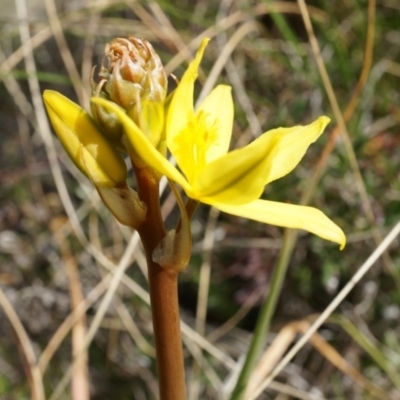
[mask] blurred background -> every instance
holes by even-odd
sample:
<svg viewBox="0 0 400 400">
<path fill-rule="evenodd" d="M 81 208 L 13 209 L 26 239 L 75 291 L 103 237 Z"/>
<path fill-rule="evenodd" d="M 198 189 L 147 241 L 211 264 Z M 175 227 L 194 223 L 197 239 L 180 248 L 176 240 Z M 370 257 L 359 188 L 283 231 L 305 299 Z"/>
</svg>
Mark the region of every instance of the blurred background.
<svg viewBox="0 0 400 400">
<path fill-rule="evenodd" d="M 83 343 L 88 332 L 94 336 L 83 363 L 77 363 L 71 377 L 84 388 L 90 383 L 91 399 L 156 399 L 157 383 L 144 257 L 140 246 L 130 230 L 119 225 L 100 201 L 96 191 L 71 162 L 50 128 L 41 98 L 44 89 L 55 89 L 89 109 L 91 67 L 101 64 L 105 43 L 130 34 L 150 41 L 171 74 L 181 77 L 203 37 L 211 37 L 201 68 L 197 96 L 209 75 L 211 84 L 226 83 L 233 87 L 235 118 L 232 148 L 244 146 L 264 131 L 277 127 L 308 123 L 323 114 L 333 119 L 323 136 L 309 150 L 295 172 L 267 186 L 263 197 L 271 200 L 307 204 L 321 209 L 347 233 L 348 243 L 345 249 L 300 231 L 268 338 L 280 359 L 292 343 L 327 306 L 400 218 L 400 38 L 400 2 L 396 0 L 367 1 L 357 0 L 309 0 L 304 11 L 296 1 L 205 0 L 196 1 L 28 0 L 0 0 L 0 400 L 31 399 L 34 386 L 43 384 L 45 399 L 87 399 L 74 396 L 68 378 L 75 348 Z M 189 268 L 181 274 L 179 288 L 190 399 L 222 399 L 232 388 L 237 362 L 246 351 L 262 300 L 268 295 L 270 279 L 284 237 L 281 229 L 222 214 L 204 205 L 197 210 L 192 223 L 194 249 Z M 277 377 L 259 399 L 400 399 L 400 256 L 398 239 L 347 297 L 332 316 Z M 167 189 L 162 195 L 163 213 L 171 227 L 176 221 L 176 204 Z M 115 294 L 109 301 L 104 297 L 114 270 L 127 267 Z M 107 310 L 104 318 L 97 317 L 101 306 Z M 304 28 L 309 16 L 313 31 Z"/>
</svg>

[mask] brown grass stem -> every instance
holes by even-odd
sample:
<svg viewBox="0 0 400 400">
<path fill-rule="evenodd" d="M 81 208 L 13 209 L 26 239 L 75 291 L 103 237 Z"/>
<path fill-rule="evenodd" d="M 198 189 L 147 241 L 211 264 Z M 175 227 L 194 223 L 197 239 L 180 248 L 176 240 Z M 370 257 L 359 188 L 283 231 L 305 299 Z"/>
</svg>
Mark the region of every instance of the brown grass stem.
<svg viewBox="0 0 400 400">
<path fill-rule="evenodd" d="M 71 400 L 89 400 L 90 396 L 89 371 L 88 364 L 88 352 L 85 346 L 85 338 L 87 330 L 87 323 L 86 316 L 83 312 L 72 328 L 71 336 L 72 352 L 72 356 L 75 358 L 79 356 L 80 352 L 85 352 L 75 364 L 72 372 L 71 385 Z M 77 264 L 71 252 L 69 244 L 66 238 L 57 235 L 58 228 L 64 224 L 64 218 L 54 219 L 52 225 L 54 236 L 57 241 L 65 266 L 68 279 L 72 312 L 79 307 L 80 303 L 84 301 L 84 297 Z"/>
<path fill-rule="evenodd" d="M 14 329 L 22 349 L 24 355 L 26 359 L 26 365 L 28 373 L 28 380 L 31 387 L 31 400 L 45 400 L 45 394 L 42 374 L 37 364 L 36 356 L 33 347 L 32 343 L 22 323 L 13 306 L 0 286 L 0 307 L 3 308 L 5 314 Z"/>
</svg>

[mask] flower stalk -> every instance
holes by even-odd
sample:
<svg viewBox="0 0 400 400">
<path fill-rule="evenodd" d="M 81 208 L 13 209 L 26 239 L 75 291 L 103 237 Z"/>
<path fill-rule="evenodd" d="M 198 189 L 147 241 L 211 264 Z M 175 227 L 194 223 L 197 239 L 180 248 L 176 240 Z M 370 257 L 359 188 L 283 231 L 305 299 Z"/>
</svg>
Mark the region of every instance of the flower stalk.
<svg viewBox="0 0 400 400">
<path fill-rule="evenodd" d="M 148 205 L 147 218 L 138 231 L 146 254 L 148 269 L 148 278 L 151 303 L 154 335 L 156 351 L 160 400 L 186 400 L 185 375 L 180 328 L 178 293 L 177 287 L 179 272 L 175 269 L 165 269 L 153 261 L 153 252 L 166 235 L 164 224 L 161 215 L 158 192 L 159 188 L 157 176 L 150 168 L 136 170 L 136 175 L 138 187 L 138 193 L 141 200 Z"/>
</svg>

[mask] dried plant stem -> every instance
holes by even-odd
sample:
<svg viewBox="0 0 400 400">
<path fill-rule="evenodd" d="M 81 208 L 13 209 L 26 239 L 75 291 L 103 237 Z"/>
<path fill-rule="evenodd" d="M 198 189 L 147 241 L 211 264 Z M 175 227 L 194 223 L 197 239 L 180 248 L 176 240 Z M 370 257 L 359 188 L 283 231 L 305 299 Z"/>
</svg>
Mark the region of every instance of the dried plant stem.
<svg viewBox="0 0 400 400">
<path fill-rule="evenodd" d="M 0 307 L 3 308 L 4 312 L 14 329 L 26 359 L 29 383 L 31 387 L 32 393 L 31 400 L 45 400 L 45 394 L 42 374 L 37 364 L 36 356 L 31 342 L 26 331 L 23 326 L 14 308 L 3 291 L 0 286 Z"/>
<path fill-rule="evenodd" d="M 160 211 L 158 187 L 158 180 L 152 170 L 145 168 L 136 171 L 139 197 L 146 203 L 148 208 L 146 220 L 138 230 L 145 250 L 148 267 L 149 286 L 156 351 L 160 398 L 162 400 L 186 400 L 185 376 L 180 326 L 179 308 L 177 287 L 178 273 L 172 272 L 161 267 L 153 261 L 152 256 L 153 251 L 166 234 Z"/>
<path fill-rule="evenodd" d="M 85 337 L 87 330 L 87 326 L 86 315 L 83 313 L 72 328 L 72 335 L 71 339 L 72 349 L 72 354 L 74 358 L 79 358 L 74 365 L 71 381 L 71 400 L 88 400 L 90 397 L 89 372 L 88 365 L 88 352 L 85 346 Z M 71 306 L 73 312 L 78 308 L 80 303 L 84 301 L 84 297 L 77 264 L 71 252 L 68 241 L 65 237 L 57 235 L 59 228 L 64 224 L 64 220 L 55 220 L 52 224 L 52 229 L 57 242 L 66 268 L 66 272 L 69 283 Z M 79 356 L 82 351 L 83 355 Z"/>
<path fill-rule="evenodd" d="M 91 290 L 83 301 L 77 306 L 73 310 L 57 329 L 41 354 L 38 363 L 39 369 L 43 375 L 44 374 L 52 357 L 74 325 L 80 320 L 85 313 L 99 298 L 107 289 L 110 283 L 112 276 L 108 274 Z"/>
</svg>

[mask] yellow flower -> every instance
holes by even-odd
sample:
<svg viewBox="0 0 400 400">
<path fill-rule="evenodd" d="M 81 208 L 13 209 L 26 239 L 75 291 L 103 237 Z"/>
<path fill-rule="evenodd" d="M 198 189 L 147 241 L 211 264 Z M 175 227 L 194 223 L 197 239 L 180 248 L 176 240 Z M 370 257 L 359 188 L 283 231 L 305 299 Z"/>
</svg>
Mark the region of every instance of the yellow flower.
<svg viewBox="0 0 400 400">
<path fill-rule="evenodd" d="M 92 117 L 79 106 L 58 92 L 46 90 L 43 95 L 45 105 L 52 125 L 57 135 L 72 161 L 94 185 L 104 203 L 120 223 L 136 229 L 144 221 L 146 214 L 146 207 L 139 199 L 137 193 L 127 186 L 126 182 L 127 176 L 127 169 L 124 159 L 114 145 L 107 140 L 97 126 Z"/>
<path fill-rule="evenodd" d="M 92 99 L 93 102 L 100 104 L 117 114 L 123 124 L 125 132 L 131 144 L 140 158 L 157 171 L 179 184 L 190 198 L 211 205 L 224 212 L 266 223 L 289 228 L 304 229 L 328 240 L 339 243 L 342 249 L 346 240 L 343 231 L 320 211 L 314 208 L 258 199 L 263 193 L 265 185 L 291 172 L 303 157 L 309 145 L 315 141 L 322 133 L 329 121 L 328 117 L 321 117 L 309 125 L 275 129 L 265 133 L 244 148 L 228 152 L 232 132 L 233 118 L 233 103 L 230 86 L 218 85 L 195 111 L 193 105 L 194 82 L 197 78 L 198 70 L 208 39 L 204 39 L 195 58 L 189 66 L 175 92 L 168 110 L 166 125 L 166 138 L 168 147 L 182 173 L 160 154 L 132 120 L 117 107 L 103 99 Z"/>
</svg>

